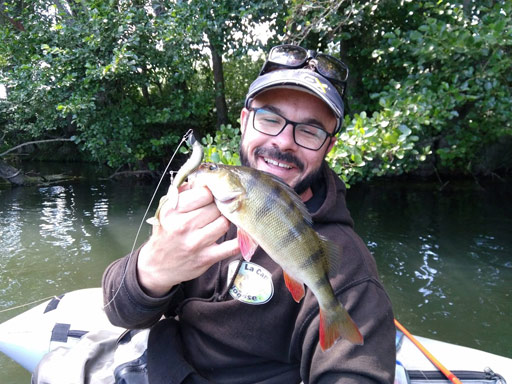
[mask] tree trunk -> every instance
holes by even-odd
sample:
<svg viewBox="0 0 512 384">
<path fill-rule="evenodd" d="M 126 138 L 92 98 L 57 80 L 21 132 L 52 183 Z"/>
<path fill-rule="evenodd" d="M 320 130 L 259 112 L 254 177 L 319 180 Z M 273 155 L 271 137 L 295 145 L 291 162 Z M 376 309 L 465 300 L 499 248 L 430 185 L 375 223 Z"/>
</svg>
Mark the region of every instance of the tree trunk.
<svg viewBox="0 0 512 384">
<path fill-rule="evenodd" d="M 58 174 L 56 175 L 40 176 L 34 176 L 23 173 L 22 170 L 16 168 L 8 164 L 0 159 L 0 178 L 4 179 L 13 185 L 19 186 L 45 184 L 46 185 L 55 182 L 80 178 L 81 177 L 77 177 Z M 16 146 L 0 154 L 0 158 L 11 152 L 23 147 L 29 145 L 53 142 L 66 141 L 70 142 L 75 140 L 73 138 L 59 138 L 55 139 L 37 140 L 23 143 Z"/>
<path fill-rule="evenodd" d="M 20 186 L 25 184 L 25 175 L 18 169 L 9 165 L 1 160 L 0 161 L 0 177 L 4 179 L 14 185 Z"/>
<path fill-rule="evenodd" d="M 28 175 L 22 172 L 22 170 L 16 168 L 0 160 L 0 178 L 4 179 L 10 183 L 15 186 L 45 185 L 68 181 L 78 180 L 82 178 L 81 176 L 73 176 L 61 174 L 55 174 L 42 176 L 38 175 Z"/>
<path fill-rule="evenodd" d="M 228 113 L 227 106 L 225 98 L 225 84 L 221 52 L 217 50 L 212 42 L 212 39 L 209 37 L 210 42 L 209 47 L 212 55 L 213 71 L 215 86 L 215 103 L 217 115 L 217 129 L 223 124 L 228 124 Z"/>
</svg>

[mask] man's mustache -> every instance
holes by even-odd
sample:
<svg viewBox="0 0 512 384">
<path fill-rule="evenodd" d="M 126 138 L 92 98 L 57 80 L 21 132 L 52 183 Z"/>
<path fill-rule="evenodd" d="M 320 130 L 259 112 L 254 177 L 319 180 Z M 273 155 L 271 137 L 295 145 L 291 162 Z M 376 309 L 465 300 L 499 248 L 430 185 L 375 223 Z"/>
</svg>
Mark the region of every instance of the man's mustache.
<svg viewBox="0 0 512 384">
<path fill-rule="evenodd" d="M 284 162 L 295 165 L 300 171 L 304 171 L 304 164 L 297 157 L 290 153 L 286 152 L 282 152 L 278 149 L 273 147 L 269 148 L 265 147 L 257 147 L 254 152 L 255 156 L 267 157 L 275 160 Z"/>
</svg>

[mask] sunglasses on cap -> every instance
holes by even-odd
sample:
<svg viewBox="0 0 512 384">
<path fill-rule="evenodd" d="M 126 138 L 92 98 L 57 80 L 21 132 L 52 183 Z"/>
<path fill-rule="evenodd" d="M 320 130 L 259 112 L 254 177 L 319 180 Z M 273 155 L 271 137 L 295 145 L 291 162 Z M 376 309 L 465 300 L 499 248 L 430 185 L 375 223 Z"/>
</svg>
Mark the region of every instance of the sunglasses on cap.
<svg viewBox="0 0 512 384">
<path fill-rule="evenodd" d="M 271 71 L 284 68 L 295 69 L 309 67 L 330 81 L 336 88 L 342 97 L 344 96 L 349 70 L 345 63 L 335 57 L 304 48 L 299 46 L 286 44 L 273 47 L 270 51 L 267 59 L 260 72 L 260 76 Z"/>
</svg>

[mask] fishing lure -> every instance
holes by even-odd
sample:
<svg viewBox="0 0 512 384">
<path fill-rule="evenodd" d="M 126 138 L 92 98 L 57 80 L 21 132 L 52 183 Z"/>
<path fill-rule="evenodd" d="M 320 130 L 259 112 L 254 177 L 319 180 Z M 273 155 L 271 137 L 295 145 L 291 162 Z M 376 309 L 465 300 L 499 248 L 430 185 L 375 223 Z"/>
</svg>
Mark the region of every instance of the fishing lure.
<svg viewBox="0 0 512 384">
<path fill-rule="evenodd" d="M 137 241 L 145 219 L 154 200 L 157 192 L 174 158 L 182 144 L 186 141 L 192 148 L 192 154 L 179 170 L 173 179 L 171 175 L 171 184 L 166 195 L 162 197 L 154 217 L 147 220 L 148 223 L 154 226 L 160 225 L 159 217 L 160 209 L 166 201 L 176 207 L 178 200 L 178 188 L 189 175 L 196 170 L 201 163 L 204 155 L 204 151 L 202 145 L 195 138 L 191 128 L 182 138 L 165 169 L 162 176 L 159 181 L 142 219 L 138 229 L 128 258 L 131 259 L 134 253 Z M 116 297 L 125 281 L 127 271 L 125 269 L 119 286 L 110 301 L 104 305 L 104 308 L 110 305 Z"/>
<path fill-rule="evenodd" d="M 192 148 L 192 154 L 179 170 L 176 175 L 172 180 L 167 193 L 160 200 L 159 205 L 155 213 L 155 216 L 146 221 L 153 226 L 160 225 L 159 215 L 162 206 L 167 202 L 174 208 L 177 206 L 178 200 L 178 188 L 188 176 L 196 170 L 203 160 L 204 152 L 202 145 L 194 138 L 193 132 L 189 131 L 184 138 Z"/>
</svg>

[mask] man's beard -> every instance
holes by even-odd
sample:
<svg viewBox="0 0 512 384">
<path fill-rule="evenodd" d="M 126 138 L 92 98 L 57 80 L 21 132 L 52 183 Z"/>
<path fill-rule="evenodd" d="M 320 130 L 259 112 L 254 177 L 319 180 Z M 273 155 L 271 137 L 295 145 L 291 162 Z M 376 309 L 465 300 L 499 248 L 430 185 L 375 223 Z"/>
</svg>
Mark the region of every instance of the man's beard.
<svg viewBox="0 0 512 384">
<path fill-rule="evenodd" d="M 300 159 L 289 153 L 284 153 L 275 148 L 257 147 L 254 152 L 254 156 L 268 157 L 280 161 L 278 160 L 293 164 L 302 172 L 304 168 L 304 165 Z M 304 176 L 293 188 L 298 195 L 300 195 L 310 188 L 321 176 L 321 167 L 319 167 L 312 172 Z M 256 168 L 255 164 L 251 164 L 248 155 L 241 144 L 239 152 L 241 164 L 244 166 Z"/>
</svg>

